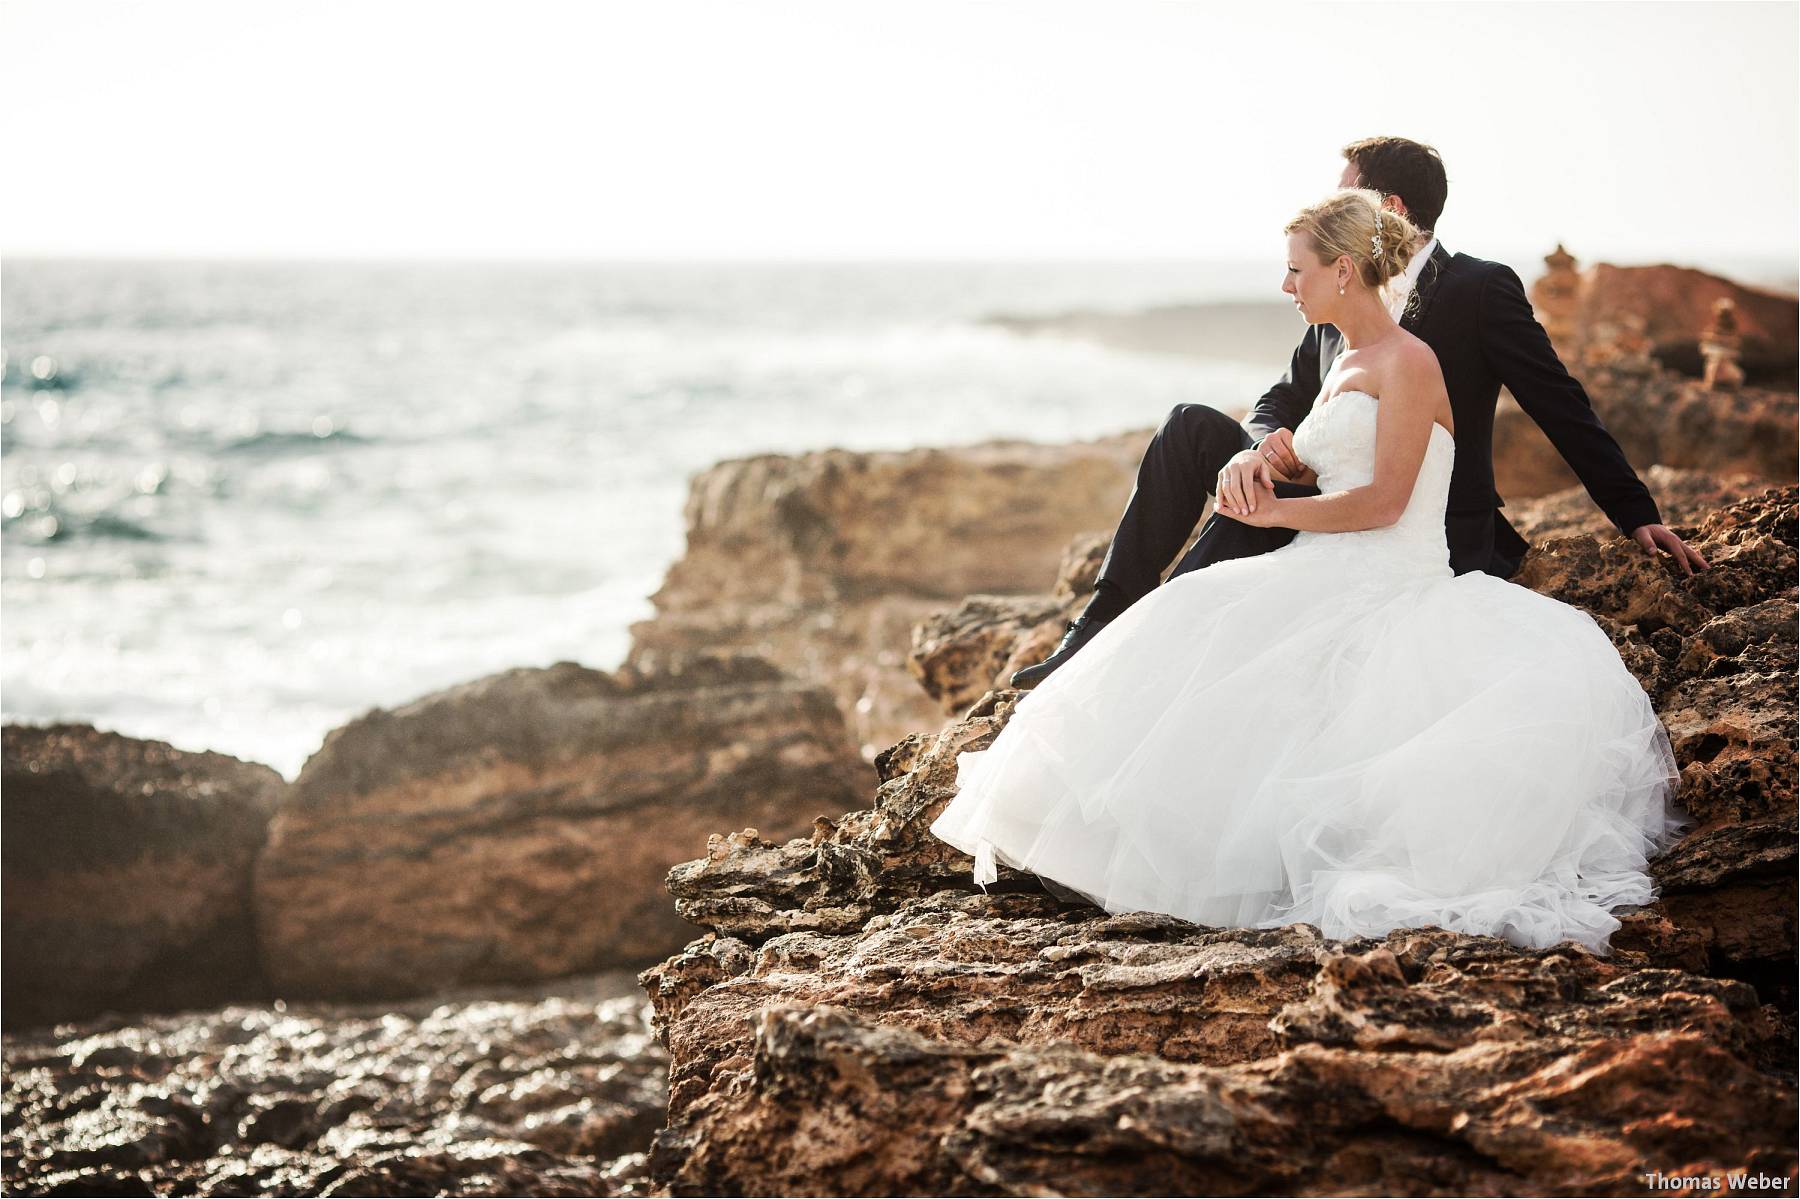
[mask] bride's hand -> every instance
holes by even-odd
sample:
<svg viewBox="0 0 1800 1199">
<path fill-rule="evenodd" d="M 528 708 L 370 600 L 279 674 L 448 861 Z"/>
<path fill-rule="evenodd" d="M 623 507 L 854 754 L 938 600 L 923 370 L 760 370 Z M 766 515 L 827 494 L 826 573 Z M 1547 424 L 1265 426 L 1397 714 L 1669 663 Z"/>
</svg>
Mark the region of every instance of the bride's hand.
<svg viewBox="0 0 1800 1199">
<path fill-rule="evenodd" d="M 1259 475 L 1252 483 L 1249 510 L 1228 508 L 1222 501 L 1218 512 L 1242 523 L 1255 527 L 1285 527 L 1279 518 L 1283 501 L 1276 497 L 1272 483 Z"/>
<path fill-rule="evenodd" d="M 1244 450 L 1233 456 L 1219 472 L 1214 487 L 1215 509 L 1237 519 L 1253 506 L 1260 488 L 1271 487 L 1275 476 L 1270 462 L 1264 459 L 1256 448 Z"/>
</svg>

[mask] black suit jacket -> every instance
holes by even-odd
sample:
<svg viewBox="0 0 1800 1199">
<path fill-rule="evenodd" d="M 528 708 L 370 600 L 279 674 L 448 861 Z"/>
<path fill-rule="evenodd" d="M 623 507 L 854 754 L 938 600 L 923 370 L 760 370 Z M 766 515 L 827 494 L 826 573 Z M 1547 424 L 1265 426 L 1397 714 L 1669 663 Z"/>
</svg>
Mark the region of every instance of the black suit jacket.
<svg viewBox="0 0 1800 1199">
<path fill-rule="evenodd" d="M 1595 413 L 1583 386 L 1566 371 L 1532 309 L 1519 276 L 1507 265 L 1447 251 L 1440 241 L 1419 275 L 1414 297 L 1399 323 L 1433 348 L 1442 369 L 1455 422 L 1455 455 L 1445 522 L 1452 568 L 1458 574 L 1480 569 L 1505 578 L 1515 573 L 1529 545 L 1499 512 L 1504 502 L 1495 490 L 1492 454 L 1493 428 L 1499 389 L 1503 384 L 1568 463 L 1601 510 L 1623 533 L 1662 520 L 1655 502 Z M 1244 423 L 1257 443 L 1278 428 L 1294 429 L 1309 412 L 1320 391 L 1322 379 L 1343 349 L 1343 337 L 1333 325 L 1312 325 L 1295 351 L 1288 372 L 1259 401 Z"/>
</svg>

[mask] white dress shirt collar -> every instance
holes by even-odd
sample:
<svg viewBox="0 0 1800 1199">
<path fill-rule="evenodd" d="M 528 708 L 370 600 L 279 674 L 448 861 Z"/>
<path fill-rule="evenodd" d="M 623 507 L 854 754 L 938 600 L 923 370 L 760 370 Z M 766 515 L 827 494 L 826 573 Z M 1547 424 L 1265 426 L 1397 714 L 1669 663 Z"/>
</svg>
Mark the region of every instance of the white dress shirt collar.
<svg viewBox="0 0 1800 1199">
<path fill-rule="evenodd" d="M 1388 307 L 1391 315 L 1398 322 L 1422 271 L 1438 244 L 1437 238 L 1433 235 L 1426 244 L 1413 255 L 1401 277 L 1391 285 Z"/>
</svg>

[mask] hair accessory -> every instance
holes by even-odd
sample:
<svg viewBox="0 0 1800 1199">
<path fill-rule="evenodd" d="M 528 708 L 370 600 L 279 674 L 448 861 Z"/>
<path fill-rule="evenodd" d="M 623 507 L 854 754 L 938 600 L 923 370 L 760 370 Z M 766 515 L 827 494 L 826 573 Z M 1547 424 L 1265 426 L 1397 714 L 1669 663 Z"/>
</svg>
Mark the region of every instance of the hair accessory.
<svg viewBox="0 0 1800 1199">
<path fill-rule="evenodd" d="M 1379 260 L 1381 253 L 1381 234 L 1382 228 L 1381 211 L 1378 207 L 1375 212 L 1376 233 L 1371 238 L 1371 256 Z"/>
</svg>

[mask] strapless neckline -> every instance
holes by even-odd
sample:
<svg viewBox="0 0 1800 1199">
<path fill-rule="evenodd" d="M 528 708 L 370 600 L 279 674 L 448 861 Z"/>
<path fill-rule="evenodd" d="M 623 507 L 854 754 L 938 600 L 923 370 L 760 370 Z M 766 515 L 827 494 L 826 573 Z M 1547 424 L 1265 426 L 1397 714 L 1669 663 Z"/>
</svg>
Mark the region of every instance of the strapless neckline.
<svg viewBox="0 0 1800 1199">
<path fill-rule="evenodd" d="M 1378 404 L 1379 398 L 1365 391 L 1350 389 L 1339 393 L 1331 398 L 1315 406 L 1315 411 L 1349 396 L 1360 396 Z M 1433 432 L 1442 432 L 1454 443 L 1456 438 L 1452 432 L 1434 419 L 1432 423 Z"/>
</svg>

